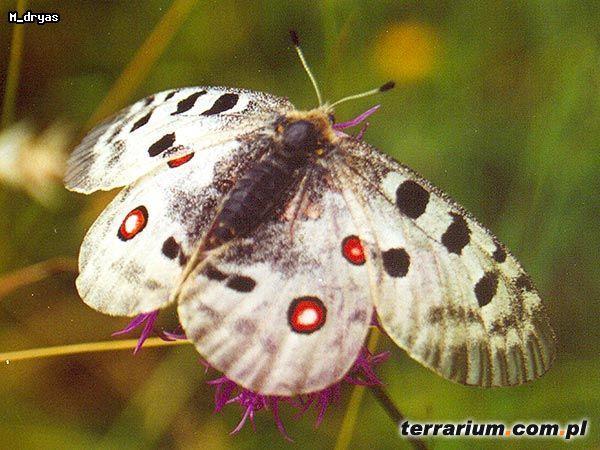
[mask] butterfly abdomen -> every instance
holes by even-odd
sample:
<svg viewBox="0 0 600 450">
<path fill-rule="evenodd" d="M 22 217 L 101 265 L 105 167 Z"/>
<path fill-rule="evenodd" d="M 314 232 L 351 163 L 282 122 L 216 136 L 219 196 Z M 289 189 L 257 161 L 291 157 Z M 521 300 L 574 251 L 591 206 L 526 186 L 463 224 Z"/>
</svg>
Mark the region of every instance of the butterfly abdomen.
<svg viewBox="0 0 600 450">
<path fill-rule="evenodd" d="M 223 205 L 215 221 L 216 225 L 213 233 L 220 243 L 226 242 L 236 236 L 244 236 L 253 230 L 263 221 L 265 217 L 277 204 L 279 200 L 292 184 L 295 178 L 294 173 L 297 169 L 278 153 L 273 153 L 266 155 L 251 168 L 233 187 Z"/>
</svg>

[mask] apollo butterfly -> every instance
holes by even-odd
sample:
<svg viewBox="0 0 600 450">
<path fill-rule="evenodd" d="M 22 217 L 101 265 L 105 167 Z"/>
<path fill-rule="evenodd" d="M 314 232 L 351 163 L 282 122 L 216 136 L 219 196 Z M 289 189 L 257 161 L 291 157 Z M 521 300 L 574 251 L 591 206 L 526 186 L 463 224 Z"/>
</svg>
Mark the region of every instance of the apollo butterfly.
<svg viewBox="0 0 600 450">
<path fill-rule="evenodd" d="M 554 336 L 536 289 L 519 263 L 497 238 L 454 201 L 418 174 L 343 129 L 360 123 L 373 109 L 349 122 L 336 123 L 333 104 L 323 103 L 317 86 L 318 108 L 299 112 L 287 99 L 260 92 L 222 87 L 189 87 L 157 93 L 135 103 L 92 131 L 72 153 L 65 182 L 69 189 L 86 194 L 125 186 L 90 228 L 81 247 L 78 289 L 87 305 L 107 314 L 128 316 L 149 313 L 176 302 L 182 328 L 208 363 L 245 388 L 266 395 L 288 396 L 321 390 L 343 378 L 357 358 L 374 317 L 393 341 L 421 363 L 448 379 L 468 385 L 496 386 L 521 384 L 539 377 L 550 367 L 554 354 Z M 393 86 L 388 82 L 380 88 L 348 99 L 387 90 Z"/>
</svg>

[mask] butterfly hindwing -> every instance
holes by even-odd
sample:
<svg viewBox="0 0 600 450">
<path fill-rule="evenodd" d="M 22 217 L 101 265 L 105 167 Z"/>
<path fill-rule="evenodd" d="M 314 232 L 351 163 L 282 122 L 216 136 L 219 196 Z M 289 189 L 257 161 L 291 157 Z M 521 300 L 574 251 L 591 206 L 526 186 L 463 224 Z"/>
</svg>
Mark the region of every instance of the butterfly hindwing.
<svg viewBox="0 0 600 450">
<path fill-rule="evenodd" d="M 192 87 L 161 92 L 143 99 L 124 109 L 89 133 L 71 155 L 65 180 L 67 188 L 78 192 L 89 193 L 99 190 L 108 190 L 130 184 L 142 176 L 161 166 L 166 167 L 168 163 L 198 152 L 208 151 L 250 132 L 256 133 L 269 124 L 279 114 L 293 108 L 286 99 L 258 92 L 222 87 Z"/>
<path fill-rule="evenodd" d="M 520 384 L 540 376 L 550 367 L 554 354 L 554 337 L 538 295 L 529 278 L 514 257 L 500 244 L 494 236 L 454 202 L 411 170 L 378 152 L 375 148 L 354 140 L 347 140 L 340 145 L 338 181 L 346 187 L 345 196 L 355 215 L 362 215 L 369 228 L 364 231 L 366 249 L 377 274 L 374 286 L 377 313 L 383 327 L 393 340 L 417 360 L 447 378 L 468 385 L 495 386 Z"/>
<path fill-rule="evenodd" d="M 116 315 L 132 315 L 155 310 L 170 303 L 174 289 L 178 286 L 183 269 L 212 220 L 220 202 L 232 183 L 258 156 L 261 149 L 260 141 L 249 143 L 231 141 L 180 164 L 146 176 L 121 191 L 97 219 L 88 232 L 82 245 L 79 260 L 80 274 L 77 280 L 77 286 L 81 296 L 88 305 L 105 313 Z"/>
<path fill-rule="evenodd" d="M 357 230 L 339 192 L 323 186 L 324 175 L 311 178 L 292 204 L 280 217 L 262 224 L 251 237 L 235 240 L 214 255 L 208 254 L 206 259 L 184 284 L 179 301 L 179 317 L 188 337 L 210 364 L 244 387 L 263 394 L 276 395 L 293 395 L 323 389 L 342 378 L 356 358 L 365 338 L 372 315 L 372 301 L 369 297 L 368 276 L 360 248 L 349 248 L 348 240 L 356 236 Z"/>
</svg>

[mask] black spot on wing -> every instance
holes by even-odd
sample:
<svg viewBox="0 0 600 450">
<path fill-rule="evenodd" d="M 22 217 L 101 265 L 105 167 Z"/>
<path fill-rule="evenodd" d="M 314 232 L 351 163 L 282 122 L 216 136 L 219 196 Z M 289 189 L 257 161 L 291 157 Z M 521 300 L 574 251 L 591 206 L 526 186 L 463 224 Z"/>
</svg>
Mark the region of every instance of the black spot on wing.
<svg viewBox="0 0 600 450">
<path fill-rule="evenodd" d="M 393 248 L 383 252 L 382 255 L 384 269 L 391 277 L 404 277 L 408 272 L 410 264 L 410 257 L 404 248 Z"/>
<path fill-rule="evenodd" d="M 189 259 L 189 256 L 185 254 L 182 250 L 180 250 L 179 255 L 178 261 L 180 265 L 182 267 L 186 265 Z"/>
<path fill-rule="evenodd" d="M 225 280 L 227 278 L 227 274 L 224 273 L 209 263 L 204 269 L 204 273 L 207 277 L 208 278 L 212 280 L 221 281 Z"/>
<path fill-rule="evenodd" d="M 170 259 L 174 259 L 178 256 L 180 249 L 179 245 L 172 235 L 164 241 L 162 248 L 162 252 L 166 257 Z"/>
<path fill-rule="evenodd" d="M 149 147 L 148 152 L 151 157 L 155 157 L 171 147 L 175 141 L 175 133 L 171 133 L 164 136 Z"/>
<path fill-rule="evenodd" d="M 513 314 L 509 314 L 500 317 L 493 322 L 492 323 L 489 329 L 490 334 L 494 334 L 504 336 L 506 336 L 511 329 L 515 328 L 518 324 L 517 317 Z"/>
<path fill-rule="evenodd" d="M 195 103 L 199 97 L 207 93 L 206 89 L 192 94 L 186 98 L 178 102 L 177 106 L 177 110 L 171 113 L 171 115 L 175 115 L 180 114 L 189 110 L 195 105 Z"/>
<path fill-rule="evenodd" d="M 496 243 L 496 248 L 492 256 L 493 256 L 494 260 L 498 262 L 498 263 L 502 263 L 506 260 L 507 254 L 505 249 L 497 242 Z"/>
<path fill-rule="evenodd" d="M 143 284 L 150 290 L 156 290 L 162 288 L 163 286 L 161 283 L 154 279 L 149 279 Z"/>
<path fill-rule="evenodd" d="M 228 280 L 225 285 L 229 288 L 239 292 L 250 292 L 254 289 L 256 285 L 256 281 L 249 277 L 238 275 L 232 275 Z"/>
<path fill-rule="evenodd" d="M 435 325 L 436 324 L 440 323 L 444 319 L 445 313 L 444 309 L 443 308 L 438 306 L 439 307 L 434 307 L 430 308 L 427 315 L 427 319 L 430 323 Z"/>
<path fill-rule="evenodd" d="M 153 111 L 154 110 L 151 110 L 144 116 L 136 121 L 133 125 L 130 131 L 132 132 L 139 128 L 147 123 L 152 115 Z"/>
<path fill-rule="evenodd" d="M 165 99 L 163 100 L 166 101 L 172 98 L 172 97 L 179 91 L 175 90 L 166 95 Z"/>
<path fill-rule="evenodd" d="M 475 285 L 474 290 L 479 306 L 482 307 L 490 303 L 493 298 L 496 294 L 498 285 L 498 272 L 486 272 L 481 278 Z"/>
<path fill-rule="evenodd" d="M 120 134 L 123 129 L 123 123 L 118 123 L 120 124 L 116 124 L 115 128 L 113 130 L 110 135 L 106 140 L 106 142 L 110 143 L 111 142 Z"/>
<path fill-rule="evenodd" d="M 154 95 L 150 95 L 144 99 L 144 106 L 148 106 L 154 102 L 155 98 L 155 96 Z"/>
<path fill-rule="evenodd" d="M 515 286 L 521 291 L 534 291 L 534 287 L 531 278 L 527 275 L 523 273 L 517 278 L 515 282 Z"/>
<path fill-rule="evenodd" d="M 470 230 L 464 217 L 459 214 L 451 212 L 450 214 L 454 219 L 442 236 L 441 240 L 443 245 L 446 247 L 449 252 L 460 255 L 463 248 L 470 242 Z"/>
<path fill-rule="evenodd" d="M 400 212 L 409 217 L 415 219 L 422 215 L 425 212 L 430 196 L 429 192 L 417 183 L 411 180 L 407 180 L 399 185 L 396 191 L 396 204 L 400 211 Z"/>
<path fill-rule="evenodd" d="M 214 103 L 211 108 L 203 112 L 202 115 L 206 116 L 218 114 L 233 108 L 237 103 L 240 96 L 236 94 L 228 93 L 220 96 Z"/>
</svg>

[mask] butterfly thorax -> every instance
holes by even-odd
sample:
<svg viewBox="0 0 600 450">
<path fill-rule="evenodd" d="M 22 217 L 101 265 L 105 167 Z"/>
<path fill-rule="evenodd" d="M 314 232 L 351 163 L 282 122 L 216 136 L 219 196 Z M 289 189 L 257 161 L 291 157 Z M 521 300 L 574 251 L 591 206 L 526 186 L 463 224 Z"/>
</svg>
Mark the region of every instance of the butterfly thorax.
<svg viewBox="0 0 600 450">
<path fill-rule="evenodd" d="M 325 113 L 319 109 L 307 112 L 296 111 L 276 119 L 272 136 L 265 141 L 267 148 L 262 157 L 251 166 L 243 176 L 238 179 L 223 202 L 205 241 L 207 248 L 214 248 L 236 237 L 243 237 L 255 230 L 280 204 L 286 196 L 302 177 L 309 165 L 327 154 L 336 138 L 331 127 L 331 122 Z"/>
</svg>

